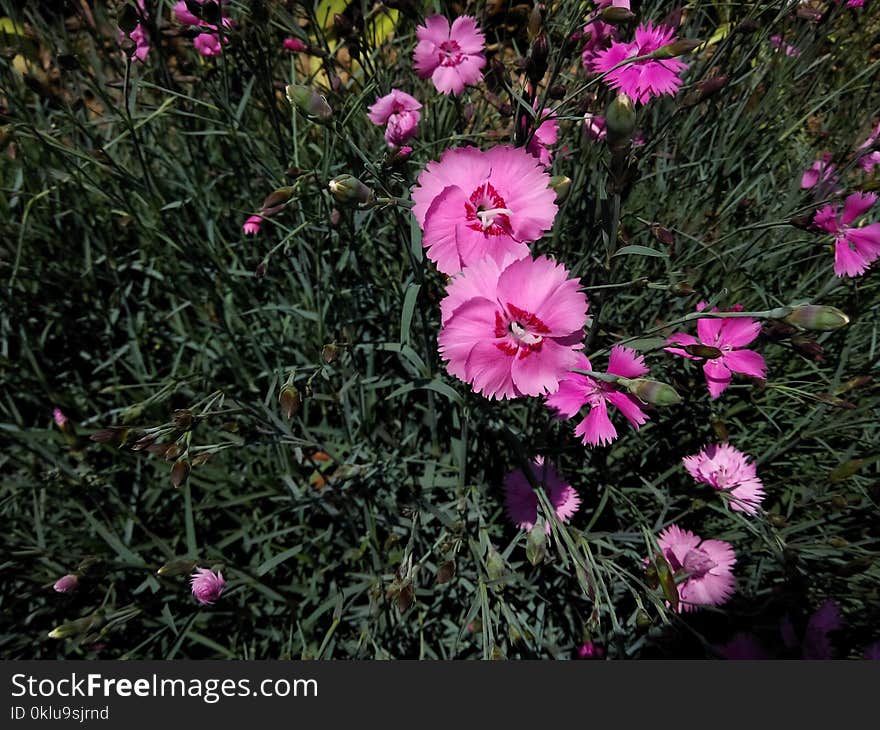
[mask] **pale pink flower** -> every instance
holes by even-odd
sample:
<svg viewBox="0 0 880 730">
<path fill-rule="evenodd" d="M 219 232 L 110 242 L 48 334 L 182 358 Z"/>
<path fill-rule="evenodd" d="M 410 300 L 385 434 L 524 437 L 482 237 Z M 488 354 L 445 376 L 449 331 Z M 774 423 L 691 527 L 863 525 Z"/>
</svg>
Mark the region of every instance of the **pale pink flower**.
<svg viewBox="0 0 880 730">
<path fill-rule="evenodd" d="M 809 168 L 803 172 L 801 180 L 801 189 L 807 189 L 818 188 L 817 192 L 821 195 L 840 192 L 840 188 L 838 184 L 839 180 L 836 170 L 836 166 L 831 162 L 832 158 L 831 153 L 825 152 L 819 159 L 815 160 Z"/>
<path fill-rule="evenodd" d="M 866 140 L 858 147 L 858 164 L 865 172 L 870 174 L 876 166 L 880 165 L 880 150 L 872 150 L 880 136 L 880 123 L 874 131 L 873 130 Z"/>
<path fill-rule="evenodd" d="M 219 35 L 212 33 L 199 33 L 193 40 L 193 45 L 200 54 L 207 57 L 211 57 L 219 55 L 222 51 Z"/>
<path fill-rule="evenodd" d="M 732 373 L 739 373 L 762 379 L 766 377 L 766 363 L 760 354 L 751 350 L 742 349 L 757 337 L 761 329 L 760 323 L 753 319 L 745 317 L 720 319 L 708 318 L 698 319 L 697 324 L 698 339 L 692 335 L 684 333 L 675 333 L 667 339 L 667 343 L 684 347 L 700 345 L 716 348 L 721 352 L 720 356 L 705 360 L 703 369 L 711 399 L 717 399 L 729 385 L 732 379 Z M 692 360 L 703 360 L 702 356 L 691 354 L 679 347 L 665 347 L 666 351 Z M 697 311 L 703 311 L 707 305 L 704 301 L 697 304 Z M 730 311 L 742 311 L 742 306 L 737 304 Z M 715 312 L 721 311 L 716 307 L 710 311 Z"/>
<path fill-rule="evenodd" d="M 843 624 L 839 607 L 834 600 L 828 599 L 820 605 L 808 620 L 803 637 L 799 638 L 790 617 L 786 615 L 781 622 L 780 629 L 784 645 L 789 649 L 799 649 L 803 659 L 812 660 L 827 660 L 832 658 L 833 650 L 829 634 L 842 628 Z"/>
<path fill-rule="evenodd" d="M 786 43 L 781 35 L 776 34 L 770 37 L 770 42 L 774 49 L 778 51 L 784 51 L 785 55 L 791 57 L 800 57 L 800 52 L 798 48 L 790 44 Z"/>
<path fill-rule="evenodd" d="M 629 43 L 614 41 L 608 49 L 598 51 L 590 64 L 590 70 L 596 73 L 607 73 L 605 80 L 609 85 L 624 92 L 636 102 L 644 104 L 654 97 L 665 95 L 675 95 L 682 83 L 680 76 L 689 65 L 677 59 L 647 59 L 627 64 L 612 71 L 613 68 L 626 59 L 649 54 L 661 47 L 675 41 L 675 29 L 664 25 L 653 26 L 650 22 L 646 25 L 640 25 L 635 32 L 635 40 Z"/>
<path fill-rule="evenodd" d="M 582 644 L 577 648 L 578 659 L 600 659 L 604 657 L 605 652 L 602 646 L 598 645 L 590 641 Z"/>
<path fill-rule="evenodd" d="M 870 266 L 880 255 L 880 221 L 858 227 L 853 225 L 856 220 L 867 212 L 877 201 L 877 194 L 856 192 L 847 197 L 840 215 L 838 206 L 826 205 L 817 210 L 813 220 L 813 225 L 834 237 L 835 261 L 834 271 L 837 276 L 855 277 L 864 274 Z"/>
<path fill-rule="evenodd" d="M 77 588 L 79 581 L 78 575 L 73 574 L 67 574 L 60 578 L 54 583 L 53 588 L 56 592 L 63 593 L 71 592 Z"/>
<path fill-rule="evenodd" d="M 459 95 L 467 85 L 479 84 L 486 61 L 484 54 L 485 37 L 472 16 L 460 16 L 451 24 L 443 15 L 432 15 L 425 19 L 425 25 L 417 28 L 418 43 L 414 51 L 414 68 L 421 78 L 430 78 L 438 92 Z"/>
<path fill-rule="evenodd" d="M 394 147 L 399 147 L 409 139 L 416 135 L 420 116 L 421 103 L 409 94 L 397 89 L 392 89 L 390 93 L 378 99 L 368 110 L 368 117 L 372 123 L 378 126 L 387 125 L 384 136 L 389 146 Z"/>
<path fill-rule="evenodd" d="M 527 151 L 545 167 L 549 166 L 552 162 L 553 154 L 549 147 L 558 141 L 558 122 L 551 109 L 545 107 L 534 122 L 540 122 L 526 147 Z"/>
<path fill-rule="evenodd" d="M 684 457 L 683 464 L 688 473 L 697 481 L 708 485 L 719 491 L 727 493 L 730 497 L 730 506 L 732 510 L 754 515 L 763 500 L 765 495 L 762 482 L 757 476 L 755 465 L 748 456 L 727 443 L 716 445 L 709 445 L 697 454 Z"/>
<path fill-rule="evenodd" d="M 545 491 L 557 517 L 561 522 L 568 523 L 580 506 L 580 498 L 575 489 L 562 478 L 553 466 L 542 457 L 538 457 L 527 467 L 534 482 L 540 485 Z M 509 473 L 504 479 L 505 501 L 507 514 L 512 523 L 522 530 L 529 531 L 533 528 L 540 512 L 538 497 L 523 470 L 518 469 Z M 547 535 L 552 531 L 548 521 L 545 525 Z"/>
<path fill-rule="evenodd" d="M 594 141 L 604 141 L 607 133 L 606 126 L 606 121 L 604 116 L 587 113 L 584 117 L 584 132 L 587 137 Z"/>
<path fill-rule="evenodd" d="M 658 545 L 676 577 L 679 600 L 678 612 L 685 612 L 698 609 L 703 606 L 716 606 L 725 603 L 734 592 L 735 581 L 732 570 L 736 562 L 736 557 L 731 545 L 724 541 L 712 539 L 704 540 L 688 530 L 683 530 L 676 525 L 671 525 L 658 535 Z"/>
<path fill-rule="evenodd" d="M 64 429 L 68 423 L 68 419 L 61 409 L 57 407 L 53 409 L 53 419 L 55 423 L 60 429 Z"/>
<path fill-rule="evenodd" d="M 263 219 L 260 215 L 253 215 L 248 217 L 242 227 L 242 230 L 245 235 L 257 235 L 260 231 Z"/>
<path fill-rule="evenodd" d="M 581 373 L 569 372 L 560 383 L 557 391 L 546 398 L 547 405 L 557 411 L 561 417 L 571 418 L 577 415 L 584 406 L 590 407 L 588 413 L 577 425 L 574 432 L 576 436 L 581 437 L 584 445 L 608 445 L 619 436 L 608 414 L 608 404 L 617 408 L 636 430 L 649 419 L 637 398 L 621 389 L 616 383 L 606 382 Z M 631 349 L 621 346 L 613 346 L 610 352 L 607 373 L 626 378 L 636 378 L 648 373 L 643 357 Z M 594 370 L 586 355 L 578 353 L 574 368 L 580 370 Z"/>
<path fill-rule="evenodd" d="M 296 53 L 304 51 L 308 48 L 307 44 L 298 38 L 292 37 L 288 37 L 283 40 L 282 48 L 292 53 Z"/>
<path fill-rule="evenodd" d="M 214 603 L 220 596 L 224 590 L 226 583 L 220 571 L 215 572 L 205 568 L 197 568 L 191 577 L 192 592 L 194 596 L 199 603 L 208 605 Z"/>
<path fill-rule="evenodd" d="M 536 240 L 551 228 L 557 211 L 554 191 L 549 187 L 550 177 L 538 161 L 521 148 L 498 146 L 485 152 L 469 147 L 446 150 L 438 162 L 430 161 L 420 175 L 411 196 L 415 204 L 413 212 L 423 231 L 423 245 L 428 249 L 427 256 L 444 273 L 451 275 L 488 255 L 500 262 L 508 253 L 520 258 L 528 254 L 527 242 Z"/>
<path fill-rule="evenodd" d="M 578 279 L 569 277 L 565 267 L 544 256 L 535 259 L 529 256 L 517 260 L 507 259 L 500 264 L 493 257 L 486 257 L 469 266 L 448 285 L 446 298 L 441 302 L 442 326 L 438 339 L 440 354 L 450 374 L 472 385 L 474 391 L 492 399 L 516 398 L 526 395 L 537 396 L 553 392 L 558 388 L 560 379 L 575 365 L 582 338 L 588 304 Z"/>
</svg>

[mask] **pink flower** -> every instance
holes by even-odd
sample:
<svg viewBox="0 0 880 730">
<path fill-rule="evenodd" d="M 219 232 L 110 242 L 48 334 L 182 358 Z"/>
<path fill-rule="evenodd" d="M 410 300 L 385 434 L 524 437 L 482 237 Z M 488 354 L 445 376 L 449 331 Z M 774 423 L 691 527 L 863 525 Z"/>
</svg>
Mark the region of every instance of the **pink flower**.
<svg viewBox="0 0 880 730">
<path fill-rule="evenodd" d="M 136 44 L 132 57 L 139 62 L 144 63 L 151 49 L 149 35 L 143 24 L 138 23 L 130 33 L 126 34 L 122 29 L 118 29 L 118 40 L 121 44 L 127 37 Z M 137 5 L 141 17 L 146 17 L 146 12 L 144 6 L 143 0 L 138 0 Z"/>
<path fill-rule="evenodd" d="M 540 122 L 525 149 L 545 167 L 551 165 L 553 154 L 548 148 L 557 142 L 558 136 L 558 122 L 551 109 L 545 108 L 537 117 L 536 122 Z"/>
<path fill-rule="evenodd" d="M 222 51 L 219 35 L 212 33 L 199 33 L 193 40 L 193 45 L 200 54 L 207 57 L 211 57 L 219 55 Z"/>
<path fill-rule="evenodd" d="M 73 574 L 67 574 L 56 581 L 53 586 L 55 591 L 61 593 L 67 593 L 76 589 L 78 585 L 79 579 L 77 575 Z"/>
<path fill-rule="evenodd" d="M 798 48 L 785 42 L 784 41 L 781 35 L 776 34 L 770 37 L 770 42 L 774 49 L 778 51 L 780 50 L 784 50 L 785 55 L 791 57 L 800 57 L 800 52 Z"/>
<path fill-rule="evenodd" d="M 368 117 L 372 123 L 378 126 L 386 124 L 385 139 L 389 146 L 399 147 L 410 138 L 416 135 L 420 116 L 421 103 L 410 95 L 397 89 L 392 89 L 390 93 L 380 98 L 369 108 Z"/>
<path fill-rule="evenodd" d="M 833 651 L 829 634 L 842 628 L 843 624 L 839 607 L 833 599 L 828 599 L 820 605 L 808 620 L 802 639 L 798 638 L 793 624 L 789 616 L 785 616 L 780 627 L 783 642 L 788 649 L 799 649 L 803 659 L 812 660 L 827 660 L 832 658 Z"/>
<path fill-rule="evenodd" d="M 571 485 L 565 482 L 552 465 L 538 456 L 528 467 L 533 480 L 543 488 L 549 499 L 559 520 L 565 523 L 569 522 L 580 506 L 580 497 Z M 519 469 L 508 474 L 504 480 L 506 510 L 509 518 L 514 525 L 523 530 L 530 531 L 534 526 L 540 512 L 538 497 L 523 470 Z M 551 532 L 549 521 L 545 526 L 547 535 Z"/>
<path fill-rule="evenodd" d="M 872 150 L 880 136 L 880 123 L 878 126 L 859 147 L 859 155 L 858 164 L 865 172 L 870 174 L 876 166 L 880 165 L 880 150 Z"/>
<path fill-rule="evenodd" d="M 294 53 L 305 51 L 308 47 L 302 40 L 292 37 L 288 37 L 283 40 L 282 46 L 284 50 Z"/>
<path fill-rule="evenodd" d="M 443 15 L 432 15 L 425 19 L 425 25 L 417 28 L 418 43 L 414 51 L 414 67 L 421 78 L 430 78 L 438 92 L 459 95 L 467 85 L 473 85 L 480 82 L 486 61 L 483 52 L 485 45 L 485 37 L 472 16 L 459 16 L 451 25 Z"/>
<path fill-rule="evenodd" d="M 191 13 L 187 7 L 185 0 L 178 0 L 173 7 L 173 11 L 177 19 L 181 24 L 197 26 L 201 24 L 201 19 Z M 201 4 L 202 0 L 196 0 Z"/>
<path fill-rule="evenodd" d="M 634 396 L 621 390 L 617 384 L 603 381 L 577 372 L 569 372 L 560 383 L 558 390 L 546 398 L 546 403 L 564 418 L 571 418 L 578 414 L 583 406 L 589 406 L 589 413 L 579 423 L 575 429 L 575 435 L 581 437 L 584 445 L 608 445 L 619 435 L 608 414 L 609 403 L 618 409 L 636 430 L 649 419 L 642 410 L 639 400 Z M 648 373 L 643 357 L 631 349 L 620 346 L 613 346 L 610 354 L 607 372 L 625 378 L 636 378 Z M 593 370 L 589 358 L 578 352 L 575 368 L 581 370 Z"/>
<path fill-rule="evenodd" d="M 626 59 L 649 54 L 661 47 L 675 41 L 675 29 L 664 25 L 653 26 L 650 22 L 646 25 L 640 25 L 635 32 L 635 41 L 628 43 L 614 41 L 608 49 L 598 51 L 590 64 L 590 70 L 596 73 L 607 73 L 605 80 L 611 86 L 624 92 L 635 101 L 644 104 L 652 98 L 663 94 L 675 95 L 682 83 L 680 75 L 689 65 L 675 58 L 664 60 L 647 59 L 627 64 L 612 71 L 611 69 Z"/>
<path fill-rule="evenodd" d="M 685 347 L 701 345 L 720 350 L 720 356 L 705 359 L 703 369 L 711 399 L 717 399 L 729 385 L 734 372 L 758 378 L 766 378 L 766 363 L 761 355 L 751 350 L 742 349 L 756 338 L 760 332 L 761 326 L 756 320 L 744 317 L 717 319 L 706 318 L 697 320 L 697 331 L 699 340 L 693 336 L 685 333 L 675 333 L 667 339 L 667 343 Z M 699 355 L 693 355 L 678 347 L 666 347 L 666 351 L 689 359 L 700 360 L 704 358 Z M 703 311 L 707 306 L 705 302 L 700 302 L 697 306 L 697 311 Z M 742 311 L 742 306 L 737 304 L 731 311 Z M 719 308 L 713 308 L 711 312 L 719 312 Z"/>
<path fill-rule="evenodd" d="M 585 41 L 581 56 L 582 64 L 587 70 L 593 71 L 593 64 L 596 60 L 600 52 L 608 49 L 612 42 L 618 38 L 618 31 L 617 26 L 604 22 L 595 17 L 584 26 L 581 36 Z"/>
<path fill-rule="evenodd" d="M 197 568 L 191 577 L 192 592 L 194 596 L 199 603 L 207 605 L 212 604 L 218 599 L 224 590 L 226 583 L 220 571 L 215 573 L 209 569 L 203 568 Z"/>
<path fill-rule="evenodd" d="M 207 57 L 213 57 L 222 53 L 222 49 L 218 24 L 201 19 L 189 11 L 185 0 L 180 0 L 173 5 L 174 14 L 180 23 L 201 28 L 206 31 L 194 36 L 193 45 L 200 54 Z M 224 14 L 220 22 L 224 28 L 231 28 L 235 23 Z M 204 5 L 205 0 L 196 0 L 200 5 Z M 223 41 L 228 43 L 228 38 L 224 37 Z M 221 5 L 225 4 L 226 0 L 221 0 Z"/>
<path fill-rule="evenodd" d="M 719 445 L 709 445 L 695 455 L 684 457 L 683 464 L 688 473 L 698 482 L 707 484 L 717 490 L 725 492 L 730 496 L 730 506 L 732 510 L 754 515 L 763 500 L 765 495 L 762 482 L 757 476 L 755 466 L 748 456 L 728 444 L 724 443 Z"/>
<path fill-rule="evenodd" d="M 579 289 L 580 280 L 569 277 L 565 267 L 544 256 L 535 259 L 529 256 L 517 260 L 507 259 L 499 265 L 493 257 L 487 257 L 469 266 L 448 285 L 446 298 L 441 302 L 442 326 L 438 339 L 440 353 L 450 374 L 472 385 L 474 391 L 492 399 L 515 398 L 527 395 L 535 396 L 556 391 L 561 378 L 576 364 L 588 307 L 586 296 Z"/>
<path fill-rule="evenodd" d="M 64 429 L 68 422 L 68 420 L 66 416 L 61 409 L 57 407 L 53 409 L 53 419 L 55 423 L 60 429 Z"/>
<path fill-rule="evenodd" d="M 601 141 L 605 140 L 607 134 L 605 117 L 601 115 L 596 115 L 588 113 L 584 115 L 584 132 L 587 137 L 594 141 Z"/>
<path fill-rule="evenodd" d="M 428 250 L 427 254 L 441 272 L 451 275 L 488 255 L 500 263 L 507 254 L 520 257 L 528 254 L 527 242 L 536 240 L 551 228 L 557 211 L 554 191 L 549 187 L 550 177 L 535 159 L 521 148 L 498 146 L 485 152 L 469 147 L 446 150 L 438 162 L 430 161 L 420 175 L 411 195 L 415 204 L 413 212 L 423 231 L 423 244 Z"/>
<path fill-rule="evenodd" d="M 676 577 L 679 600 L 678 612 L 685 612 L 697 609 L 702 606 L 716 606 L 725 603 L 734 592 L 735 581 L 732 572 L 736 557 L 731 545 L 724 541 L 712 539 L 704 540 L 690 531 L 681 529 L 676 525 L 671 525 L 658 535 L 658 545 Z"/>
<path fill-rule="evenodd" d="M 260 231 L 263 219 L 260 215 L 253 215 L 248 217 L 242 227 L 242 230 L 245 235 L 257 235 Z"/>
<path fill-rule="evenodd" d="M 801 189 L 810 189 L 819 186 L 818 194 L 823 195 L 829 193 L 836 193 L 840 191 L 838 183 L 839 178 L 836 173 L 836 167 L 831 161 L 832 157 L 831 153 L 825 152 L 820 159 L 815 160 L 809 168 L 804 171 L 801 180 Z"/>
<path fill-rule="evenodd" d="M 577 651 L 579 659 L 601 659 L 605 653 L 604 649 L 600 646 L 590 641 L 582 644 L 578 647 Z"/>
<path fill-rule="evenodd" d="M 834 236 L 835 260 L 834 273 L 839 277 L 845 276 L 854 277 L 862 275 L 880 255 L 880 221 L 858 227 L 852 225 L 855 220 L 867 212 L 877 202 L 877 194 L 857 192 L 850 194 L 845 200 L 842 214 L 838 216 L 839 208 L 833 205 L 827 205 L 820 208 L 814 216 L 813 223 L 816 227 Z"/>
</svg>

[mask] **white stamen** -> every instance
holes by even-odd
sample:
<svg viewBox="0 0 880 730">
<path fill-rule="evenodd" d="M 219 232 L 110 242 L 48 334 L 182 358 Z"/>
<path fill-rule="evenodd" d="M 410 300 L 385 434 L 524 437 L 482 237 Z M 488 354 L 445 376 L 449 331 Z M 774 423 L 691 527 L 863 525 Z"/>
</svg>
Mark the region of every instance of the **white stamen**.
<svg viewBox="0 0 880 730">
<path fill-rule="evenodd" d="M 512 215 L 512 210 L 505 208 L 495 208 L 481 211 L 477 211 L 476 215 L 481 221 L 484 231 L 494 224 L 494 217 L 497 215 Z"/>
</svg>

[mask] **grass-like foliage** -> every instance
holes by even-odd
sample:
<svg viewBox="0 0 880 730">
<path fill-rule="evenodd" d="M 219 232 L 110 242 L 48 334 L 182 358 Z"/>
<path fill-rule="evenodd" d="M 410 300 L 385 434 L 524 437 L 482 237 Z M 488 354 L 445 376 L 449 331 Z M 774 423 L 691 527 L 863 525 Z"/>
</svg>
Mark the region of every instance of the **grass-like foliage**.
<svg viewBox="0 0 880 730">
<path fill-rule="evenodd" d="M 2 525 L 0 654 L 12 658 L 565 658 L 594 654 L 612 658 L 717 656 L 736 634 L 747 630 L 751 654 L 859 657 L 879 638 L 880 478 L 878 272 L 836 276 L 833 237 L 813 221 L 817 209 L 878 188 L 878 169 L 864 163 L 880 113 L 880 4 L 835 2 L 637 2 L 610 27 L 627 43 L 640 23 L 665 24 L 693 43 L 673 49 L 682 88 L 633 107 L 611 112 L 608 139 L 595 140 L 584 117 L 620 103 L 607 75 L 583 67 L 584 25 L 598 12 L 593 2 L 385 2 L 231 0 L 221 8 L 212 2 L 183 4 L 202 27 L 180 22 L 170 0 L 37 3 L 0 0 L 0 384 L 0 518 Z M 535 137 L 534 110 L 547 108 L 559 126 L 549 169 L 561 201 L 553 226 L 528 249 L 564 264 L 590 300 L 582 340 L 594 372 L 603 373 L 614 344 L 638 350 L 673 405 L 643 389 L 637 403 L 650 419 L 636 432 L 610 408 L 619 436 L 611 444 L 591 446 L 573 433 L 579 419 L 559 419 L 540 396 L 490 400 L 447 371 L 437 341 L 448 278 L 427 258 L 410 193 L 426 164 L 453 147 L 527 146 Z M 708 393 L 701 363 L 664 350 L 672 333 L 697 334 L 698 302 L 727 311 L 740 304 L 762 328 L 748 348 L 764 357 L 766 379 L 737 375 L 717 399 Z M 457 95 L 441 94 L 412 68 L 417 29 L 433 13 L 474 16 L 485 37 L 483 78 Z M 678 591 L 703 569 L 658 548 L 659 533 L 672 524 L 733 547 L 735 590 L 727 600 L 681 612 Z M 567 522 L 556 516 L 538 479 L 539 523 L 529 532 L 514 525 L 505 512 L 505 476 L 539 456 L 552 463 L 582 502 Z M 724 441 L 751 457 L 767 496 L 753 513 L 735 509 L 733 496 L 692 478 L 681 459 Z M 423 104 L 411 154 L 391 149 L 367 109 L 395 87 Z M 195 600 L 188 577 L 196 567 L 222 572 L 226 587 L 211 605 Z M 820 305 L 842 328 L 790 314 L 800 304 Z M 817 159 L 830 178 L 804 189 L 801 176 Z M 851 225 L 865 230 L 880 217 L 877 205 Z M 261 213 L 255 236 L 243 233 L 245 219 Z M 703 344 L 690 352 L 710 360 L 719 353 Z M 72 590 L 52 590 L 66 573 Z"/>
</svg>

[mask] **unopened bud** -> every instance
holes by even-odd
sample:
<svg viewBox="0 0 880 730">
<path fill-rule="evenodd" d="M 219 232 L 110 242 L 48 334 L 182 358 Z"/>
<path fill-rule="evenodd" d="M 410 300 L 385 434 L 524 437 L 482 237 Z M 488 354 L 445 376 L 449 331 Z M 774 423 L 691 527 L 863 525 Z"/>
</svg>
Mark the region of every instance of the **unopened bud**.
<svg viewBox="0 0 880 730">
<path fill-rule="evenodd" d="M 436 576 L 436 584 L 441 585 L 450 582 L 454 576 L 456 571 L 456 565 L 454 561 L 447 561 L 439 566 Z"/>
<path fill-rule="evenodd" d="M 260 215 L 264 217 L 273 215 L 281 210 L 292 198 L 296 189 L 290 186 L 286 186 L 277 189 L 270 193 L 264 200 L 261 206 Z"/>
<path fill-rule="evenodd" d="M 645 403 L 662 407 L 679 404 L 682 400 L 679 394 L 670 385 L 657 381 L 641 378 L 631 379 L 619 378 L 617 382 L 623 384 L 627 390 Z"/>
<path fill-rule="evenodd" d="M 533 41 L 527 61 L 526 71 L 530 82 L 537 85 L 544 76 L 548 68 L 549 44 L 546 34 L 542 32 Z"/>
<path fill-rule="evenodd" d="M 488 576 L 491 581 L 498 581 L 505 575 L 507 571 L 504 560 L 495 548 L 490 544 L 486 558 L 486 567 Z"/>
<path fill-rule="evenodd" d="M 130 429 L 123 427 L 116 426 L 101 430 L 96 432 L 90 436 L 90 440 L 97 443 L 108 443 L 116 445 L 124 444 L 127 439 Z"/>
<path fill-rule="evenodd" d="M 75 574 L 68 574 L 58 579 L 54 584 L 53 588 L 56 592 L 65 593 L 75 590 L 79 582 L 79 577 Z"/>
<path fill-rule="evenodd" d="M 620 93 L 608 106 L 605 117 L 607 136 L 611 143 L 630 140 L 635 129 L 637 120 L 636 109 L 631 99 L 624 93 Z"/>
<path fill-rule="evenodd" d="M 725 75 L 720 75 L 698 83 L 697 88 L 699 92 L 699 96 L 700 102 L 713 95 L 725 87 L 729 81 L 729 76 Z"/>
<path fill-rule="evenodd" d="M 540 33 L 543 27 L 542 7 L 540 3 L 536 2 L 531 11 L 527 26 L 528 38 L 531 43 Z"/>
<path fill-rule="evenodd" d="M 171 469 L 171 482 L 174 487 L 178 488 L 187 481 L 191 471 L 191 463 L 186 459 L 180 459 L 174 463 Z"/>
<path fill-rule="evenodd" d="M 545 527 L 546 522 L 542 516 L 539 516 L 528 534 L 526 545 L 526 554 L 527 558 L 532 565 L 536 566 L 545 560 L 546 554 L 547 535 Z"/>
<path fill-rule="evenodd" d="M 62 624 L 56 627 L 48 634 L 49 638 L 58 639 L 62 639 L 83 634 L 100 623 L 100 619 L 97 613 L 81 618 L 74 621 Z"/>
<path fill-rule="evenodd" d="M 675 58 L 690 52 L 701 46 L 703 42 L 695 39 L 681 39 L 662 46 L 651 53 L 649 57 L 659 60 L 665 60 Z"/>
<path fill-rule="evenodd" d="M 198 562 L 190 559 L 175 559 L 165 564 L 157 570 L 157 575 L 165 577 L 174 577 L 182 575 L 188 575 L 192 573 Z"/>
<path fill-rule="evenodd" d="M 560 204 L 566 200 L 570 192 L 572 182 L 571 178 L 564 176 L 554 176 L 550 178 L 549 186 L 556 194 L 556 203 Z"/>
<path fill-rule="evenodd" d="M 677 611 L 679 602 L 679 594 L 671 568 L 665 557 L 657 556 L 656 561 L 656 565 L 658 581 L 665 597 L 673 611 Z"/>
<path fill-rule="evenodd" d="M 332 117 L 333 111 L 325 97 L 308 86 L 293 84 L 286 86 L 286 96 L 291 104 L 315 121 L 322 123 L 328 122 Z"/>
<path fill-rule="evenodd" d="M 135 30 L 139 22 L 138 13 L 135 7 L 130 4 L 126 4 L 121 7 L 117 17 L 117 25 L 124 33 L 129 34 Z"/>
<path fill-rule="evenodd" d="M 181 430 L 188 430 L 192 427 L 193 421 L 192 412 L 188 409 L 179 409 L 174 412 L 172 420 L 175 427 Z"/>
<path fill-rule="evenodd" d="M 696 293 L 696 291 L 690 283 L 686 282 L 678 282 L 669 286 L 669 290 L 674 296 L 685 297 L 690 296 Z"/>
<path fill-rule="evenodd" d="M 321 355 L 324 363 L 329 364 L 333 363 L 338 358 L 339 348 L 335 343 L 331 343 L 323 345 Z"/>
<path fill-rule="evenodd" d="M 849 317 L 843 312 L 835 307 L 822 305 L 797 305 L 788 316 L 784 317 L 784 321 L 805 330 L 818 331 L 831 331 L 841 328 L 849 323 Z"/>
<path fill-rule="evenodd" d="M 343 174 L 333 179 L 329 182 L 328 187 L 331 193 L 337 201 L 344 204 L 353 205 L 360 203 L 364 204 L 373 200 L 373 191 L 357 178 L 349 174 Z"/>
<path fill-rule="evenodd" d="M 696 344 L 692 345 L 687 345 L 681 348 L 690 355 L 697 357 L 701 357 L 710 360 L 716 359 L 722 357 L 723 353 L 719 348 L 701 344 Z"/>
<path fill-rule="evenodd" d="M 564 99 L 567 93 L 567 89 L 565 85 L 560 84 L 556 84 L 549 87 L 547 93 L 548 97 L 555 100 L 560 100 Z"/>
<path fill-rule="evenodd" d="M 824 351 L 821 345 L 813 339 L 802 334 L 796 334 L 791 337 L 790 341 L 793 348 L 804 356 L 818 362 L 824 362 Z"/>
<path fill-rule="evenodd" d="M 297 413 L 302 403 L 302 398 L 297 388 L 293 384 L 283 386 L 279 395 L 279 401 L 282 410 L 287 420 L 291 420 L 293 416 Z"/>
<path fill-rule="evenodd" d="M 600 16 L 602 21 L 611 24 L 616 24 L 627 23 L 635 19 L 636 15 L 630 10 L 626 8 L 615 6 L 609 6 L 604 9 Z"/>
</svg>

